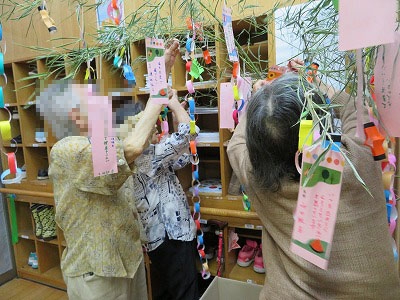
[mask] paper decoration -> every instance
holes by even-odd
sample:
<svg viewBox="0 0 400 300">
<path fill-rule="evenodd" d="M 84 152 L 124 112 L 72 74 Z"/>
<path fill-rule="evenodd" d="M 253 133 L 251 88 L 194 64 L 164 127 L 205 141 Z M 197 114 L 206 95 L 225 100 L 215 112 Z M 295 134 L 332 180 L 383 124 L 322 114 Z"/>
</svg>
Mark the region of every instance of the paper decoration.
<svg viewBox="0 0 400 300">
<path fill-rule="evenodd" d="M 12 139 L 11 130 L 11 125 L 9 120 L 5 121 L 0 121 L 0 128 L 1 136 L 4 141 L 8 141 Z"/>
<path fill-rule="evenodd" d="M 379 113 L 380 119 L 388 133 L 389 136 L 396 137 L 400 137 L 400 120 L 399 116 L 400 110 L 400 58 L 399 54 L 400 40 L 400 33 L 395 33 L 395 42 L 392 44 L 388 44 L 384 45 L 378 49 L 377 58 L 374 73 L 374 78 L 376 102 L 377 108 Z"/>
<path fill-rule="evenodd" d="M 241 248 L 239 244 L 238 243 L 239 238 L 237 234 L 232 227 L 230 230 L 229 228 L 229 238 L 228 236 L 229 241 L 228 252 L 229 252 L 234 249 L 238 249 Z"/>
<path fill-rule="evenodd" d="M 228 83 L 221 83 L 220 88 L 220 128 L 226 128 L 231 129 L 235 127 L 233 118 L 232 117 L 233 108 L 234 104 L 234 97 L 233 92 L 232 85 L 229 81 Z"/>
<path fill-rule="evenodd" d="M 339 50 L 343 51 L 363 48 L 375 45 L 390 43 L 394 41 L 394 34 L 396 27 L 397 1 L 393 0 L 378 1 L 374 0 L 363 0 L 361 6 L 361 2 L 352 0 L 340 0 L 339 15 Z"/>
<path fill-rule="evenodd" d="M 98 96 L 88 95 L 88 115 L 89 133 L 92 150 L 92 156 L 94 176 L 100 176 L 110 174 L 118 173 L 117 162 L 117 154 L 112 124 L 112 109 L 111 104 L 107 97 L 103 96 Z"/>
<path fill-rule="evenodd" d="M 192 61 L 190 70 L 189 74 L 194 78 L 197 79 L 201 78 L 202 80 L 201 75 L 204 71 L 204 69 L 200 64 L 196 58 L 195 57 Z"/>
<path fill-rule="evenodd" d="M 237 79 L 237 83 L 239 91 L 239 94 L 242 99 L 246 101 L 250 99 L 251 95 L 252 87 L 252 81 L 251 77 L 244 77 L 238 76 Z"/>
<path fill-rule="evenodd" d="M 96 0 L 96 5 L 97 25 L 98 29 L 104 29 L 108 26 L 113 25 L 118 25 L 124 18 L 124 5 L 123 0 Z M 113 6 L 113 2 L 116 2 L 116 10 Z"/>
<path fill-rule="evenodd" d="M 295 216 L 295 220 L 290 249 L 295 253 L 310 262 L 323 269 L 327 269 L 330 254 L 340 195 L 344 162 L 344 158 L 340 152 L 329 150 L 319 164 L 312 175 L 306 180 L 308 172 L 323 151 L 320 144 L 305 148 L 303 154 L 303 158 L 301 179 Z"/>
<path fill-rule="evenodd" d="M 237 83 L 240 97 L 245 101 L 245 104 L 243 108 L 239 113 L 239 123 L 245 114 L 247 106 L 247 102 L 250 98 L 251 97 L 252 85 L 252 81 L 251 77 L 244 77 L 238 76 L 237 79 Z"/>
<path fill-rule="evenodd" d="M 150 96 L 153 101 L 160 104 L 168 104 L 168 88 L 165 65 L 164 49 L 164 41 L 161 39 L 149 38 L 145 38 L 146 48 L 146 55 L 148 75 L 148 80 L 150 91 Z"/>
<path fill-rule="evenodd" d="M 225 40 L 227 48 L 229 59 L 231 61 L 238 61 L 238 55 L 237 50 L 235 46 L 233 31 L 232 26 L 232 20 L 231 9 L 227 7 L 224 5 L 222 9 L 222 13 L 223 25 Z"/>
</svg>

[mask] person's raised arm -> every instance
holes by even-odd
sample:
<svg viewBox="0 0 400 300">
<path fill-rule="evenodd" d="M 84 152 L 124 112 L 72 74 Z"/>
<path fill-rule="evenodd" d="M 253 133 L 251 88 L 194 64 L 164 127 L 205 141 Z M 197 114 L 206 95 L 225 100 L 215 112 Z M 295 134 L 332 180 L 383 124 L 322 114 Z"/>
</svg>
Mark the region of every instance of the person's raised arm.
<svg viewBox="0 0 400 300">
<path fill-rule="evenodd" d="M 158 117 L 161 111 L 162 105 L 153 102 L 150 97 L 146 106 L 142 116 L 136 125 L 134 129 L 128 136 L 124 141 L 124 151 L 126 160 L 128 164 L 133 163 L 135 159 L 139 156 L 148 145 L 149 141 L 149 137 L 153 130 Z"/>
<path fill-rule="evenodd" d="M 153 130 L 159 114 L 160 114 L 163 105 L 153 103 L 150 98 L 144 111 L 144 114 L 136 125 L 134 131 L 124 140 L 124 144 L 125 158 L 130 165 L 143 151 L 148 145 L 149 137 Z M 171 43 L 167 47 L 164 54 L 165 59 L 165 63 L 166 75 L 168 76 L 175 62 L 176 58 L 179 54 L 179 42 L 177 39 L 173 39 Z M 176 100 L 179 104 L 179 102 L 176 95 Z"/>
<path fill-rule="evenodd" d="M 189 124 L 190 122 L 190 118 L 187 112 L 181 104 L 178 99 L 177 92 L 176 90 L 170 90 L 171 96 L 170 100 L 169 101 L 168 106 L 171 110 L 174 115 L 174 123 L 175 121 L 179 124 L 180 123 L 185 123 Z"/>
</svg>

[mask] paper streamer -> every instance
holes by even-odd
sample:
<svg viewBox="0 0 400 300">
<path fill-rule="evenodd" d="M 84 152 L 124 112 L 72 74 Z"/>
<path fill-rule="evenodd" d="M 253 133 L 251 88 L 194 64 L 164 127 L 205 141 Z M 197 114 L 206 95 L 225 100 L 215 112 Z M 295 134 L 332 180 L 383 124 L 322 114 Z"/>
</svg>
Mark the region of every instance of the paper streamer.
<svg viewBox="0 0 400 300">
<path fill-rule="evenodd" d="M 8 141 L 11 140 L 12 136 L 11 135 L 11 126 L 9 121 L 0 121 L 0 130 L 2 138 L 4 141 Z"/>
<path fill-rule="evenodd" d="M 12 242 L 15 246 L 16 243 L 18 243 L 18 229 L 16 212 L 15 203 L 15 194 L 9 194 L 8 196 L 10 203 L 9 208 L 10 206 L 10 214 L 11 228 L 11 232 Z"/>
<path fill-rule="evenodd" d="M 0 75 L 4 75 L 4 54 L 0 52 Z"/>
<path fill-rule="evenodd" d="M 4 108 L 5 107 L 4 102 L 4 98 L 3 89 L 0 85 L 0 108 Z"/>
<path fill-rule="evenodd" d="M 15 154 L 14 152 L 10 152 L 12 153 L 7 153 L 8 160 L 8 164 L 10 172 L 10 174 L 16 174 L 17 172 L 17 164 Z"/>
</svg>

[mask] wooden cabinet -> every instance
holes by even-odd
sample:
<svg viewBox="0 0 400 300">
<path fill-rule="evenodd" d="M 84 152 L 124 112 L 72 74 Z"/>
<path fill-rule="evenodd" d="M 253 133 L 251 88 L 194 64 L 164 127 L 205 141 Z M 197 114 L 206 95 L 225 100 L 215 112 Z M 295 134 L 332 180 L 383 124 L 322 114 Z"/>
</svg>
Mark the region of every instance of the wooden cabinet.
<svg viewBox="0 0 400 300">
<path fill-rule="evenodd" d="M 60 261 L 62 252 L 65 247 L 65 241 L 61 230 L 57 228 L 56 238 L 47 241 L 36 237 L 35 232 L 35 222 L 32 216 L 31 210 L 31 206 L 35 204 L 41 204 L 53 206 L 54 202 L 50 193 L 35 192 L 31 192 L 32 196 L 24 195 L 29 192 L 22 191 L 15 196 L 15 208 L 18 232 L 18 241 L 14 246 L 14 252 L 17 271 L 19 277 L 33 280 L 60 288 L 66 288 L 65 284 L 63 280 L 60 265 Z M 39 267 L 35 268 L 28 264 L 30 253 L 36 253 Z M 3 192 L 7 191 L 6 187 Z M 11 208 L 9 204 L 9 212 Z"/>
<path fill-rule="evenodd" d="M 15 152 L 17 165 L 26 175 L 20 183 L 8 184 L 1 191 L 9 204 L 9 212 L 12 210 L 8 197 L 15 194 L 15 213 L 17 228 L 13 228 L 18 236 L 18 241 L 14 246 L 14 251 L 18 276 L 34 280 L 60 288 L 65 288 L 60 266 L 61 254 L 66 245 L 60 228 L 56 229 L 56 238 L 49 240 L 38 238 L 35 234 L 35 221 L 32 215 L 31 207 L 36 204 L 42 204 L 50 207 L 54 206 L 52 187 L 45 173 L 38 174 L 49 169 L 49 152 L 55 140 L 51 135 L 46 134 L 50 129 L 37 112 L 35 101 L 36 94 L 40 88 L 38 77 L 38 71 L 43 73 L 47 71 L 43 61 L 17 61 L 5 65 L 5 73 L 7 77 L 7 84 L 3 83 L 4 99 L 5 107 L 11 112 L 11 140 L 2 140 L 1 145 L 6 153 Z M 28 264 L 30 253 L 36 253 L 38 261 L 38 267 L 34 268 Z M 8 160 L 6 155 L 2 155 L 2 165 L 4 170 L 8 169 Z M 6 109 L 0 111 L 1 121 L 10 118 Z M 63 78 L 66 73 L 58 75 Z M 10 221 L 12 217 L 10 212 Z"/>
</svg>

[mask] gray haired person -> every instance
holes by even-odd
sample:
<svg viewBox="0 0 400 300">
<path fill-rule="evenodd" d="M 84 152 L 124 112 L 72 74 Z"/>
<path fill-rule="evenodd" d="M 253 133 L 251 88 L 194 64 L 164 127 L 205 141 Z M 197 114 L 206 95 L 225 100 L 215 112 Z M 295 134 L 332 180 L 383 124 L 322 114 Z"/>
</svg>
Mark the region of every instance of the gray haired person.
<svg viewBox="0 0 400 300">
<path fill-rule="evenodd" d="M 49 122 L 60 140 L 52 147 L 50 154 L 49 176 L 53 183 L 56 212 L 55 218 L 58 225 L 63 231 L 67 246 L 63 252 L 61 263 L 61 268 L 70 299 L 147 299 L 147 291 L 142 249 L 142 229 L 134 199 L 132 175 L 136 170 L 135 161 L 147 146 L 162 106 L 149 100 L 143 112 L 142 117 L 124 139 L 117 138 L 115 142 L 118 169 L 117 173 L 94 177 L 93 172 L 92 149 L 91 139 L 88 135 L 88 110 L 89 86 L 66 82 L 56 82 L 48 86 L 36 99 L 37 108 L 42 117 Z M 172 67 L 180 44 L 175 42 L 165 51 L 166 67 Z M 91 92 L 91 97 L 96 97 L 96 92 Z M 97 90 L 95 85 L 92 90 Z"/>
<path fill-rule="evenodd" d="M 380 167 L 374 160 L 370 150 L 361 139 L 355 137 L 357 119 L 352 98 L 344 92 L 334 94 L 331 89 L 326 91 L 334 103 L 342 104 L 338 112 L 342 122 L 341 148 L 347 155 L 368 187 L 370 195 L 356 178 L 350 166 L 346 164 L 344 168 L 340 199 L 328 269 L 322 270 L 289 250 L 294 222 L 293 215 L 297 202 L 299 187 L 299 177 L 296 172 L 294 159 L 298 143 L 299 124 L 304 100 L 304 92 L 314 88 L 295 74 L 286 74 L 271 83 L 263 85 L 252 97 L 247 108 L 247 117 L 239 123 L 228 146 L 228 156 L 234 171 L 245 186 L 249 197 L 262 223 L 262 250 L 265 255 L 266 279 L 259 299 L 400 299 L 400 286 L 399 275 L 395 263 L 387 221 L 387 215 Z M 316 96 L 315 101 L 323 101 Z"/>
</svg>

